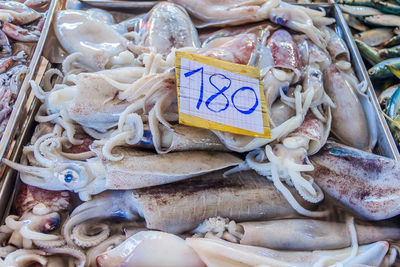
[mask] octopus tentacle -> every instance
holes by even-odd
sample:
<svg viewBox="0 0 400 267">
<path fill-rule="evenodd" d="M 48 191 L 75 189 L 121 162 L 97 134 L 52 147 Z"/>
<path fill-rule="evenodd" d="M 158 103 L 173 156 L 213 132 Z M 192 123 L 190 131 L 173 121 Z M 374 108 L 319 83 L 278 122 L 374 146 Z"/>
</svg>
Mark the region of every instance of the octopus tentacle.
<svg viewBox="0 0 400 267">
<path fill-rule="evenodd" d="M 72 238 L 75 244 L 80 247 L 84 248 L 88 248 L 96 246 L 108 238 L 110 234 L 110 229 L 108 225 L 103 223 L 99 224 L 93 224 L 86 222 L 77 225 L 73 228 L 72 233 Z"/>
</svg>

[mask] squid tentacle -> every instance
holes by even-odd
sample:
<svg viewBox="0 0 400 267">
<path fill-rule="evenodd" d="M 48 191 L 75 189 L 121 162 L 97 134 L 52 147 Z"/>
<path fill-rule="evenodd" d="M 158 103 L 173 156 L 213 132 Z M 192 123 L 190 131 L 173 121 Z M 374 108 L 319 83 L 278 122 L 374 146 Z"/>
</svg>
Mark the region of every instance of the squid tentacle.
<svg viewBox="0 0 400 267">
<path fill-rule="evenodd" d="M 101 243 L 109 237 L 110 233 L 110 229 L 108 225 L 103 223 L 101 224 L 92 225 L 86 222 L 77 225 L 73 228 L 72 233 L 72 239 L 76 245 L 83 248 L 87 248 L 96 246 Z M 93 232 L 97 232 L 94 234 L 89 234 L 88 231 Z"/>
</svg>

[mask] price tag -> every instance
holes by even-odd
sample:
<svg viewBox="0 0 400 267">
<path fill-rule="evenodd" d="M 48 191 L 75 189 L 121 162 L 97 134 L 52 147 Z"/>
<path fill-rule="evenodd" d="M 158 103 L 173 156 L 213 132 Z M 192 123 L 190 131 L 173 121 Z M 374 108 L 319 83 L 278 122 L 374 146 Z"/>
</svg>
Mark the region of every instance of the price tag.
<svg viewBox="0 0 400 267">
<path fill-rule="evenodd" d="M 251 66 L 236 64 L 198 55 L 177 51 L 175 55 L 175 62 L 179 116 L 179 123 L 191 126 L 222 131 L 258 137 L 270 138 L 270 130 L 264 93 L 260 81 L 259 69 Z"/>
</svg>

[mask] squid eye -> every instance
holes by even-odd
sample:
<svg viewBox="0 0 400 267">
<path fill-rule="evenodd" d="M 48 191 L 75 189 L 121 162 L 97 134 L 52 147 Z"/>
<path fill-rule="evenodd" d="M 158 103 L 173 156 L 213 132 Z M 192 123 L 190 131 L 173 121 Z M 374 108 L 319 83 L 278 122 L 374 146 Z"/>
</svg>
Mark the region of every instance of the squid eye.
<svg viewBox="0 0 400 267">
<path fill-rule="evenodd" d="M 59 173 L 59 178 L 63 183 L 70 184 L 76 181 L 79 177 L 79 173 L 75 170 L 73 168 L 69 167 L 70 168 L 66 168 Z"/>
</svg>

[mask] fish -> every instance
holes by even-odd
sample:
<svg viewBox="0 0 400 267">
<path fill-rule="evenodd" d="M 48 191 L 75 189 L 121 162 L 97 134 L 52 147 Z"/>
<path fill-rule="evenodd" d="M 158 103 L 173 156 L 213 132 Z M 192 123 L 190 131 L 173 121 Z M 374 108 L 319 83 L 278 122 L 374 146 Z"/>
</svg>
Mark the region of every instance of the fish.
<svg viewBox="0 0 400 267">
<path fill-rule="evenodd" d="M 379 46 L 387 42 L 393 37 L 393 33 L 391 28 L 377 28 L 359 33 L 353 35 L 354 38 L 359 40 L 367 44 L 367 45 L 375 47 L 375 46 Z"/>
<path fill-rule="evenodd" d="M 391 58 L 393 59 L 388 59 L 380 62 L 369 69 L 368 72 L 369 75 L 372 80 L 381 79 L 385 79 L 394 76 L 394 74 L 389 70 L 388 65 L 391 65 L 397 69 L 399 69 L 400 67 L 400 58 Z"/>
<path fill-rule="evenodd" d="M 366 16 L 377 15 L 381 15 L 384 14 L 380 11 L 372 7 L 362 6 L 353 6 L 349 5 L 339 4 L 340 9 L 345 13 L 349 14 L 353 16 Z"/>
</svg>

